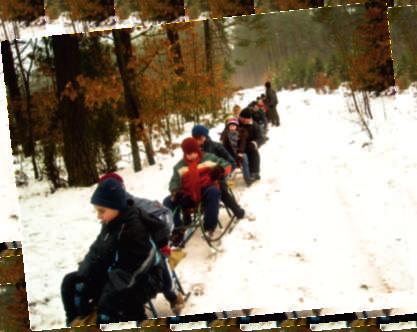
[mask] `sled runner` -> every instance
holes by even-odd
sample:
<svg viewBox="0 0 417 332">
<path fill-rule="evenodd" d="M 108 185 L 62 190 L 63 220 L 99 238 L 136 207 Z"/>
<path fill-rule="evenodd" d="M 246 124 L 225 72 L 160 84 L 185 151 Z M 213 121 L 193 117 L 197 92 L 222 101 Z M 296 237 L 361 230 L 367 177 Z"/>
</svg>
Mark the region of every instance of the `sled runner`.
<svg viewBox="0 0 417 332">
<path fill-rule="evenodd" d="M 181 250 L 173 250 L 169 258 L 165 257 L 164 259 L 167 261 L 167 265 L 174 284 L 175 289 L 179 292 L 184 296 L 184 302 L 188 302 L 187 301 L 191 294 L 191 292 L 186 293 L 183 288 L 177 274 L 176 275 L 175 268 L 181 259 L 185 257 L 185 253 Z M 153 318 L 158 318 L 158 313 L 156 307 L 151 299 L 146 306 L 145 304 L 145 309 L 148 309 L 152 314 Z"/>
</svg>

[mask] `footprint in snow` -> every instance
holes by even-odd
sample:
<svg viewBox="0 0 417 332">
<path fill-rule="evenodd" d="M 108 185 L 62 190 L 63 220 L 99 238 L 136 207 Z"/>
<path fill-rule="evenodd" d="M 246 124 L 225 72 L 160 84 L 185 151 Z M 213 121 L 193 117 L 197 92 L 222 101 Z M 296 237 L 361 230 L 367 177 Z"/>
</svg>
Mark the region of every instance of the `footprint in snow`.
<svg viewBox="0 0 417 332">
<path fill-rule="evenodd" d="M 252 233 L 248 232 L 250 233 L 246 233 L 244 237 L 246 240 L 255 240 L 256 238 L 256 236 Z"/>
<path fill-rule="evenodd" d="M 192 293 L 196 296 L 200 296 L 204 295 L 204 284 L 200 283 L 196 284 L 195 283 L 192 287 Z"/>
</svg>

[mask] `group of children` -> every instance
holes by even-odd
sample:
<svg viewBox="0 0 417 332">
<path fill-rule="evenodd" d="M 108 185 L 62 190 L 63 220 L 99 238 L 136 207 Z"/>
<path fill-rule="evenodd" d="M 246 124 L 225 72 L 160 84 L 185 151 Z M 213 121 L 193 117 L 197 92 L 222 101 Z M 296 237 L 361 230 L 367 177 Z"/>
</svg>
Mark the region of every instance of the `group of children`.
<svg viewBox="0 0 417 332">
<path fill-rule="evenodd" d="M 91 199 L 102 225 L 101 231 L 76 271 L 66 275 L 60 287 L 68 326 L 72 326 L 76 318 L 94 314 L 96 324 L 104 324 L 131 320 L 140 321 L 146 319 L 145 304 L 159 293 L 163 293 L 175 314 L 179 314 L 184 305 L 184 299 L 181 293 L 174 290 L 172 278 L 167 261 L 172 248 L 180 243 L 184 235 L 183 225 L 188 223 L 186 210 L 201 204 L 203 208 L 205 236 L 212 237 L 218 224 L 220 202 L 230 209 L 237 219 L 243 219 L 247 213 L 238 203 L 228 187 L 226 179 L 236 168 L 241 168 L 247 186 L 260 179 L 260 160 L 259 147 L 265 143 L 268 124 L 267 110 L 262 96 L 242 110 L 237 106 L 233 107 L 234 114 L 227 119 L 219 142 L 214 142 L 210 137 L 208 128 L 202 125 L 194 125 L 191 136 L 183 140 L 181 146 L 183 157 L 174 167 L 169 186 L 170 195 L 163 200 L 163 204 L 132 196 L 126 190 L 122 179 L 117 173 L 110 173 L 101 177 Z"/>
</svg>

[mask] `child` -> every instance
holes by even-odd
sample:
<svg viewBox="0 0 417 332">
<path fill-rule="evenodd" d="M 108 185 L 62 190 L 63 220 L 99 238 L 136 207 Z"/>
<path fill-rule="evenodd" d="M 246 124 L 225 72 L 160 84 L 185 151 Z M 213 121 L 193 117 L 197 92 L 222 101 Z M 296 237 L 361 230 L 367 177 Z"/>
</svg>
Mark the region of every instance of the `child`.
<svg viewBox="0 0 417 332">
<path fill-rule="evenodd" d="M 206 153 L 211 153 L 229 162 L 232 166 L 232 171 L 237 167 L 236 160 L 225 148 L 221 143 L 215 142 L 210 138 L 209 133 L 209 129 L 202 125 L 196 124 L 192 129 L 192 135 L 198 142 L 200 146 L 202 151 Z M 245 211 L 237 202 L 234 196 L 230 193 L 226 179 L 222 179 L 219 183 L 220 183 L 221 199 L 225 206 L 230 209 L 237 219 L 243 219 L 245 216 Z"/>
<path fill-rule="evenodd" d="M 192 208 L 201 202 L 204 207 L 204 227 L 209 237 L 213 236 L 215 228 L 217 227 L 218 221 L 220 197 L 221 196 L 219 188 L 218 181 L 231 172 L 231 165 L 226 161 L 212 154 L 202 152 L 198 142 L 192 136 L 184 140 L 181 145 L 184 155 L 182 159 L 174 167 L 174 173 L 169 184 L 169 190 L 172 194 L 164 199 L 164 205 L 171 209 L 176 211 L 174 215 L 174 222 L 177 227 L 181 226 L 181 222 L 177 206 L 183 209 Z M 181 240 L 182 233 L 178 239 L 179 243 Z"/>
<path fill-rule="evenodd" d="M 161 258 L 148 232 L 142 215 L 139 209 L 135 208 L 132 201 L 127 199 L 127 194 L 122 184 L 117 180 L 110 178 L 99 183 L 91 198 L 92 203 L 102 224 L 102 229 L 83 261 L 79 265 L 78 271 L 66 275 L 62 283 L 61 290 L 68 326 L 77 317 L 90 315 L 93 311 L 97 313 L 96 325 L 127 321 L 141 321 L 146 319 L 144 304 L 162 290 L 163 284 Z"/>
<path fill-rule="evenodd" d="M 239 163 L 242 168 L 243 173 L 245 182 L 248 187 L 253 183 L 253 180 L 250 173 L 249 166 L 248 158 L 244 151 L 246 146 L 246 142 L 247 136 L 246 131 L 239 130 L 239 123 L 237 118 L 231 118 L 226 121 L 226 125 L 221 137 L 221 141 L 226 149 L 235 159 Z"/>
<path fill-rule="evenodd" d="M 241 111 L 241 107 L 238 105 L 234 105 L 233 109 L 233 113 L 236 118 L 240 118 L 239 117 Z"/>
<path fill-rule="evenodd" d="M 128 199 L 133 200 L 135 207 L 141 209 L 149 214 L 147 217 L 147 227 L 151 232 L 152 238 L 159 249 L 161 254 L 166 258 L 163 261 L 163 271 L 164 287 L 162 291 L 165 298 L 170 304 L 172 310 L 175 315 L 180 315 L 182 309 L 184 308 L 185 304 L 184 298 L 181 293 L 174 290 L 173 287 L 173 283 L 170 271 L 168 267 L 167 258 L 170 254 L 171 250 L 168 244 L 172 231 L 173 223 L 171 211 L 156 201 L 151 201 L 144 198 L 136 197 L 127 192 L 126 192 Z M 116 173 L 108 173 L 100 177 L 99 184 L 109 178 L 112 178 L 120 182 L 125 189 L 124 181 L 122 177 Z"/>
<path fill-rule="evenodd" d="M 264 128 L 265 132 L 267 131 L 268 127 L 267 112 L 267 108 L 262 98 L 263 97 L 258 97 L 257 100 L 257 104 L 256 106 L 261 115 Z"/>
</svg>

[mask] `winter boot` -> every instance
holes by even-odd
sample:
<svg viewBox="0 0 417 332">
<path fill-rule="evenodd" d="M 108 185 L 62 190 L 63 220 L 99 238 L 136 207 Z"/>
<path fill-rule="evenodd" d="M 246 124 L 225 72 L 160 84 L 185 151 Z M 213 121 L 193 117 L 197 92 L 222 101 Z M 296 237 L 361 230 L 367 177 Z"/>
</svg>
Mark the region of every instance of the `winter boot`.
<svg viewBox="0 0 417 332">
<path fill-rule="evenodd" d="M 183 296 L 181 293 L 177 292 L 176 295 L 176 299 L 170 302 L 171 309 L 176 316 L 180 315 L 185 305 L 185 301 Z"/>
<path fill-rule="evenodd" d="M 254 173 L 253 176 L 254 181 L 257 181 L 261 179 L 260 174 L 258 173 Z"/>
<path fill-rule="evenodd" d="M 242 208 L 240 208 L 235 215 L 237 219 L 243 219 L 245 216 L 245 210 Z"/>
<path fill-rule="evenodd" d="M 253 184 L 254 180 L 251 176 L 250 178 L 245 178 L 244 180 L 247 187 L 249 187 Z"/>
</svg>

